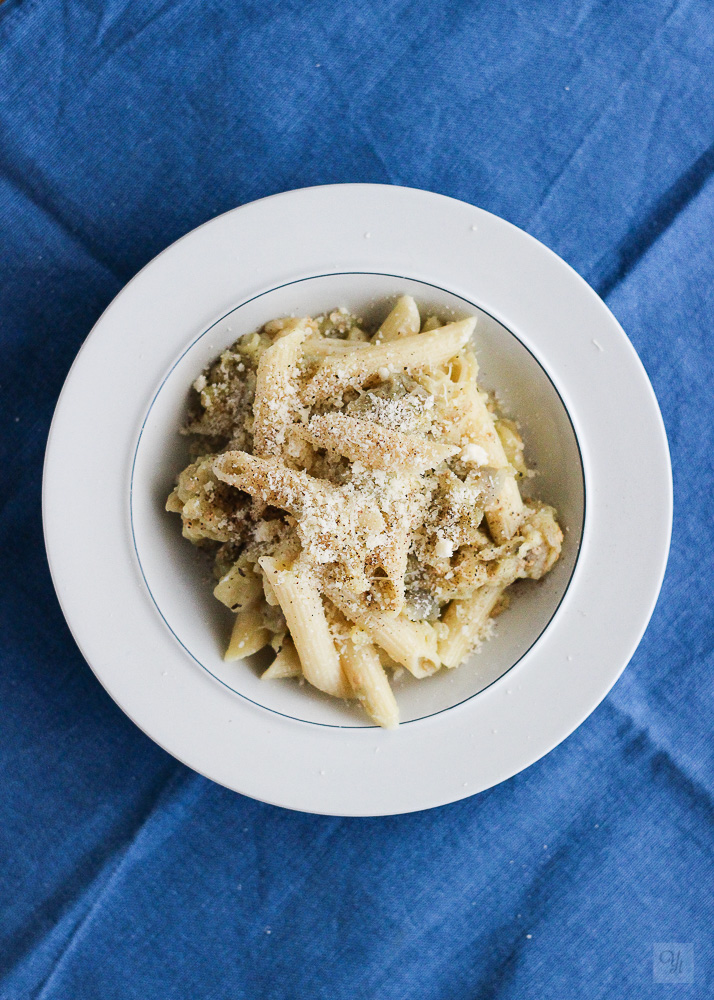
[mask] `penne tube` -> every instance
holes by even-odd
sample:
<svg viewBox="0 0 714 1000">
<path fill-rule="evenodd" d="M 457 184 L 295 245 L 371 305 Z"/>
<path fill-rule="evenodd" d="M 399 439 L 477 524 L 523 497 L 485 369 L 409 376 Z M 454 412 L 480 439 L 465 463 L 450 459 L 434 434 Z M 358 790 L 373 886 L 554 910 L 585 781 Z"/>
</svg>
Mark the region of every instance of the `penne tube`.
<svg viewBox="0 0 714 1000">
<path fill-rule="evenodd" d="M 448 668 L 457 667 L 479 641 L 490 615 L 508 583 L 499 583 L 480 587 L 467 599 L 450 602 L 441 622 L 448 630 L 443 638 L 439 641 L 438 650 L 443 664 Z"/>
<path fill-rule="evenodd" d="M 494 420 L 494 425 L 503 446 L 505 454 L 510 465 L 522 476 L 527 475 L 527 468 L 524 458 L 524 444 L 515 421 L 503 418 Z"/>
<path fill-rule="evenodd" d="M 300 513 L 307 499 L 323 499 L 337 491 L 328 483 L 317 479 L 302 471 L 288 468 L 280 460 L 273 458 L 259 458 L 242 451 L 232 451 L 221 454 L 213 463 L 214 472 L 220 480 L 240 489 L 265 502 L 294 514 Z"/>
<path fill-rule="evenodd" d="M 509 463 L 499 436 L 496 430 L 493 418 L 486 404 L 486 397 L 474 387 L 472 382 L 463 392 L 459 391 L 453 399 L 454 417 L 450 427 L 445 434 L 445 438 L 461 445 L 464 451 L 463 460 L 465 464 L 477 467 L 482 465 L 498 468 L 506 467 Z M 472 459 L 469 453 L 469 445 L 474 445 L 485 452 L 484 456 L 475 451 Z"/>
<path fill-rule="evenodd" d="M 409 536 L 405 534 L 400 545 L 400 539 L 390 535 L 387 544 L 378 546 L 366 557 L 366 570 L 371 573 L 371 587 L 385 613 L 395 618 L 404 608 L 404 576 L 407 568 Z"/>
<path fill-rule="evenodd" d="M 344 671 L 354 694 L 372 720 L 384 728 L 395 728 L 399 722 L 399 712 L 395 698 L 376 649 L 371 643 L 356 645 L 351 638 L 344 641 L 341 658 Z"/>
<path fill-rule="evenodd" d="M 518 485 L 496 427 L 494 418 L 488 409 L 485 396 L 477 390 L 470 390 L 467 395 L 468 405 L 462 404 L 464 412 L 446 435 L 446 440 L 460 439 L 462 444 L 461 459 L 466 465 L 477 467 L 487 466 L 497 469 L 508 469 L 510 474 L 505 477 L 498 497 L 494 503 L 486 508 L 485 515 L 488 526 L 496 542 L 501 544 L 513 537 L 525 517 L 525 510 Z"/>
<path fill-rule="evenodd" d="M 264 615 L 258 605 L 238 611 L 235 619 L 229 644 L 224 656 L 225 661 L 231 661 L 249 656 L 257 652 L 270 642 L 271 634 L 264 624 Z"/>
<path fill-rule="evenodd" d="M 374 344 L 384 343 L 402 337 L 419 333 L 421 325 L 419 311 L 415 301 L 412 296 L 407 296 L 400 297 L 376 333 L 373 339 Z"/>
<path fill-rule="evenodd" d="M 404 669 L 401 664 L 397 663 L 383 648 L 375 647 L 379 656 L 380 661 L 383 667 L 392 671 L 399 671 L 403 673 Z"/>
<path fill-rule="evenodd" d="M 439 580 L 439 588 L 440 596 L 455 599 L 462 599 L 470 595 L 477 589 L 490 582 L 489 575 L 489 569 L 495 563 L 486 561 L 482 557 L 480 549 L 470 545 L 463 545 L 459 550 L 451 564 L 449 571 L 451 575 L 448 580 L 441 576 Z"/>
<path fill-rule="evenodd" d="M 524 520 L 526 513 L 517 481 L 514 476 L 507 476 L 504 481 L 495 505 L 485 510 L 485 517 L 490 531 L 496 543 L 503 544 L 513 537 Z"/>
<path fill-rule="evenodd" d="M 368 349 L 369 344 L 363 341 L 353 340 L 344 340 L 316 335 L 308 338 L 303 345 L 303 353 L 309 358 L 320 359 L 330 356 L 339 356 L 348 355 L 356 351 Z"/>
<path fill-rule="evenodd" d="M 245 558 L 240 558 L 220 579 L 213 592 L 215 597 L 233 611 L 239 611 L 254 606 L 260 599 L 262 592 L 261 581 Z"/>
<path fill-rule="evenodd" d="M 327 448 L 369 468 L 390 471 L 405 471 L 419 474 L 435 467 L 459 451 L 457 445 L 428 440 L 417 435 L 404 433 L 385 427 L 378 423 L 352 417 L 339 413 L 329 413 L 312 417 L 308 426 L 299 428 L 297 433 L 306 440 L 319 447 Z"/>
<path fill-rule="evenodd" d="M 265 573 L 260 573 L 264 598 L 267 604 L 271 607 L 279 606 L 279 602 L 268 578 Z"/>
<path fill-rule="evenodd" d="M 324 400 L 348 387 L 359 387 L 372 376 L 386 377 L 399 371 L 410 371 L 447 362 L 468 342 L 475 328 L 476 318 L 472 317 L 426 333 L 419 333 L 407 336 L 382 344 L 370 344 L 368 348 L 343 357 L 326 359 L 306 386 L 303 394 L 304 402 L 311 404 Z"/>
<path fill-rule="evenodd" d="M 264 325 L 263 330 L 274 342 L 283 337 L 297 330 L 307 329 L 308 335 L 317 332 L 317 325 L 314 320 L 308 317 L 302 317 L 288 316 L 269 321 Z"/>
<path fill-rule="evenodd" d="M 372 641 L 386 651 L 395 661 L 404 666 L 417 678 L 422 678 L 430 675 L 437 671 L 441 665 L 437 649 L 436 635 L 433 628 L 426 622 L 413 622 L 404 616 L 393 617 L 386 613 L 370 609 L 365 603 L 344 596 L 337 587 L 326 587 L 326 593 L 329 598 L 347 618 L 360 626 L 368 635 Z"/>
<path fill-rule="evenodd" d="M 261 680 L 285 679 L 302 676 L 302 669 L 299 656 L 292 640 L 287 636 L 283 641 L 282 645 L 274 660 L 261 676 Z"/>
<path fill-rule="evenodd" d="M 259 456 L 279 456 L 283 454 L 288 429 L 293 423 L 295 411 L 298 405 L 297 380 L 297 363 L 301 354 L 301 345 L 311 331 L 306 321 L 301 321 L 288 333 L 282 336 L 263 352 L 259 360 L 256 379 L 254 409 L 253 438 L 255 454 Z"/>
<path fill-rule="evenodd" d="M 302 671 L 307 681 L 315 687 L 335 697 L 346 698 L 350 697 L 350 689 L 343 672 L 339 657 L 330 632 L 320 594 L 314 583 L 304 570 L 280 569 L 274 559 L 266 556 L 259 559 L 259 565 L 268 578 L 281 607 L 302 666 Z"/>
</svg>

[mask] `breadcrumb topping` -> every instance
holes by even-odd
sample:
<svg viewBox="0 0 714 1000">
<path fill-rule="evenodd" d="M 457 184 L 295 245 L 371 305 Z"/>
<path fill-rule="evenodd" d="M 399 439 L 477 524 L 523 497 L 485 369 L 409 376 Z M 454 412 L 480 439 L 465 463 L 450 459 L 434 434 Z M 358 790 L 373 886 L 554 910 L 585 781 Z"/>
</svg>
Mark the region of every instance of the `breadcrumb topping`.
<svg viewBox="0 0 714 1000">
<path fill-rule="evenodd" d="M 193 543 L 215 548 L 216 596 L 237 614 L 228 655 L 240 656 L 269 643 L 279 655 L 270 677 L 303 676 L 329 694 L 352 692 L 381 726 L 394 724 L 396 704 L 379 671 L 405 668 L 422 677 L 441 666 L 454 667 L 491 635 L 494 619 L 507 603 L 506 589 L 518 578 L 542 578 L 559 558 L 563 537 L 552 508 L 521 497 L 517 481 L 530 475 L 518 424 L 499 414 L 495 399 L 477 385 L 478 364 L 469 344 L 476 318 L 444 324 L 431 315 L 420 331 L 418 307 L 408 296 L 401 297 L 377 332 L 342 307 L 316 317 L 283 317 L 237 340 L 195 379 L 189 417 L 184 428 L 193 458 L 181 474 L 165 506 L 181 515 L 184 536 Z M 312 655 L 323 657 L 319 670 Z"/>
</svg>

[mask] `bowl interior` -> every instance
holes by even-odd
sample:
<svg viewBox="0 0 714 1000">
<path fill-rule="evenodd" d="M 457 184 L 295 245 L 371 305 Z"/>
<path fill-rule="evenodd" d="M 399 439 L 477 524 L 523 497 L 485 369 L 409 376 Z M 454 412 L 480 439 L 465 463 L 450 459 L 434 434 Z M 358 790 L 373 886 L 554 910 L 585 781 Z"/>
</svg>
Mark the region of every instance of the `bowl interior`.
<svg viewBox="0 0 714 1000">
<path fill-rule="evenodd" d="M 270 658 L 261 654 L 244 661 L 225 663 L 221 657 L 231 629 L 232 613 L 213 598 L 211 567 L 204 554 L 181 537 L 179 516 L 165 512 L 164 503 L 178 473 L 188 463 L 186 440 L 177 432 L 184 420 L 191 382 L 222 349 L 270 319 L 288 314 L 315 315 L 343 305 L 369 323 L 381 320 L 398 295 L 412 294 L 424 316 L 434 311 L 446 321 L 478 313 L 475 341 L 482 385 L 497 392 L 503 413 L 518 419 L 525 438 L 527 463 L 538 472 L 529 484 L 531 494 L 555 506 L 566 537 L 560 561 L 541 582 L 522 581 L 514 586 L 511 605 L 498 620 L 494 637 L 457 670 L 446 670 L 419 682 L 405 672 L 394 683 L 403 723 L 424 718 L 451 708 L 478 694 L 525 656 L 552 621 L 571 579 L 580 547 L 584 515 L 584 480 L 579 445 L 566 407 L 542 364 L 517 336 L 476 305 L 447 290 L 414 279 L 373 273 L 325 274 L 277 287 L 241 304 L 190 342 L 156 390 L 139 436 L 131 478 L 131 513 L 133 538 L 141 570 L 154 603 L 186 655 L 238 695 L 268 710 L 308 723 L 346 727 L 370 726 L 355 706 L 340 702 L 295 681 L 260 681 L 260 673 Z"/>
</svg>

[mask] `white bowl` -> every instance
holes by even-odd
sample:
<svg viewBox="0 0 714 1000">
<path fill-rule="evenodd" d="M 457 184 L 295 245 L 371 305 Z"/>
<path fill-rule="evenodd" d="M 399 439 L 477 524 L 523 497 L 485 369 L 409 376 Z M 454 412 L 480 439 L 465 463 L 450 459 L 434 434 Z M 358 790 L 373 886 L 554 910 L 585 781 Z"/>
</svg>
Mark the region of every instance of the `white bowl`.
<svg viewBox="0 0 714 1000">
<path fill-rule="evenodd" d="M 300 721 L 337 726 L 370 726 L 359 707 L 327 697 L 293 682 L 262 682 L 259 676 L 267 661 L 258 655 L 247 662 L 223 662 L 233 615 L 213 598 L 210 566 L 204 554 L 181 538 L 179 517 L 165 513 L 163 503 L 180 471 L 187 463 L 187 441 L 177 431 L 185 423 L 188 392 L 192 381 L 222 349 L 272 318 L 287 315 L 316 315 L 343 305 L 369 322 L 379 322 L 399 294 L 413 294 L 425 316 L 435 312 L 448 319 L 478 314 L 476 343 L 482 384 L 498 391 L 506 413 L 520 418 L 528 447 L 528 459 L 538 471 L 532 494 L 556 506 L 567 536 L 562 557 L 553 571 L 540 583 L 524 582 L 515 587 L 512 605 L 499 622 L 495 636 L 459 670 L 444 670 L 424 683 L 405 674 L 397 684 L 402 723 L 422 719 L 458 705 L 478 693 L 522 659 L 553 620 L 565 594 L 579 555 L 582 536 L 585 494 L 582 463 L 575 430 L 559 392 L 534 354 L 510 331 L 474 303 L 441 288 L 407 278 L 362 272 L 324 275 L 285 284 L 241 304 L 194 339 L 182 353 L 153 396 L 138 442 L 131 480 L 133 538 L 139 563 L 152 599 L 174 636 L 201 667 L 237 694 L 262 707 Z"/>
<path fill-rule="evenodd" d="M 358 815 L 401 812 L 448 802 L 487 787 L 527 766 L 571 732 L 605 695 L 635 649 L 656 600 L 666 560 L 671 522 L 671 473 L 661 417 L 645 372 L 616 320 L 583 280 L 542 245 L 493 215 L 427 192 L 373 185 L 344 185 L 292 192 L 229 212 L 185 237 L 145 268 L 111 304 L 86 342 L 67 380 L 50 434 L 44 484 L 44 514 L 50 566 L 65 614 L 88 661 L 114 698 L 145 731 L 181 760 L 225 785 L 276 804 L 318 812 Z M 484 384 L 497 390 L 506 410 L 522 422 L 529 460 L 538 468 L 533 492 L 556 506 L 567 535 L 561 561 L 541 583 L 522 582 L 493 639 L 463 666 L 420 682 L 405 677 L 396 687 L 404 724 L 392 734 L 365 723 L 355 709 L 291 682 L 261 682 L 254 662 L 224 664 L 222 657 L 231 617 L 212 597 L 207 563 L 180 535 L 178 518 L 162 509 L 175 475 L 186 462 L 185 440 L 178 435 L 191 381 L 220 349 L 275 315 L 315 313 L 342 304 L 369 319 L 385 312 L 390 299 L 405 292 L 444 315 L 479 315 L 476 343 Z"/>
</svg>

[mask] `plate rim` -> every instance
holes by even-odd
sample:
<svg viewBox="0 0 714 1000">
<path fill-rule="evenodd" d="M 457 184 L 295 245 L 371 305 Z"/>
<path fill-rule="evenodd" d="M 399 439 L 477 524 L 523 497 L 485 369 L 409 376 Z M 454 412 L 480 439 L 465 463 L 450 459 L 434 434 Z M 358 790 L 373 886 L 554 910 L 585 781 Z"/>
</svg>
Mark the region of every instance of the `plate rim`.
<svg viewBox="0 0 714 1000">
<path fill-rule="evenodd" d="M 643 365 L 619 323 L 605 304 L 582 278 L 564 261 L 542 243 L 501 218 L 476 207 L 432 192 L 390 185 L 356 184 L 323 185 L 283 192 L 238 207 L 209 220 L 180 238 L 145 265 L 127 284 L 110 303 L 94 325 L 77 354 L 66 378 L 57 402 L 48 436 L 43 472 L 42 504 L 43 512 L 43 528 L 49 566 L 58 599 L 74 640 L 97 678 L 120 708 L 151 738 L 184 764 L 212 779 L 264 801 L 284 807 L 329 815 L 385 815 L 426 809 L 469 796 L 472 791 L 462 794 L 431 797 L 429 801 L 415 803 L 407 808 L 366 808 L 362 804 L 354 811 L 350 809 L 315 808 L 314 802 L 304 807 L 279 795 L 256 795 L 255 790 L 246 791 L 211 774 L 193 760 L 189 761 L 173 746 L 167 746 L 135 718 L 134 712 L 129 710 L 107 682 L 100 669 L 94 665 L 81 635 L 83 622 L 75 620 L 66 597 L 67 580 L 59 569 L 55 542 L 56 536 L 49 507 L 53 472 L 52 464 L 56 451 L 57 430 L 60 425 L 60 416 L 67 403 L 77 373 L 96 334 L 106 321 L 111 310 L 116 311 L 118 302 L 124 302 L 148 270 L 197 235 L 230 216 L 234 217 L 248 209 L 255 211 L 266 204 L 283 199 L 299 199 L 314 193 L 338 192 L 347 196 L 357 193 L 358 198 L 373 192 L 389 192 L 391 196 L 428 199 L 457 206 L 461 212 L 470 212 L 472 217 L 490 219 L 498 227 L 506 227 L 525 237 L 541 256 L 545 253 L 575 277 L 580 292 L 587 290 L 620 334 L 624 343 L 620 345 L 628 349 L 639 375 L 639 389 L 650 395 L 650 415 L 655 417 L 651 430 L 657 441 L 664 464 L 658 471 L 660 475 L 664 472 L 665 494 L 659 498 L 664 502 L 664 513 L 667 529 L 660 539 L 659 564 L 646 606 L 642 605 L 637 616 L 639 624 L 632 632 L 631 648 L 605 686 L 600 685 L 600 692 L 594 703 L 580 715 L 573 717 L 561 730 L 561 735 L 556 741 L 528 759 L 519 767 L 474 790 L 480 790 L 504 780 L 538 760 L 571 734 L 605 697 L 630 660 L 646 629 L 657 601 L 666 567 L 671 537 L 673 505 L 671 463 L 665 429 L 654 391 Z M 584 562 L 583 555 L 587 547 L 588 520 L 584 519 L 580 549 L 568 587 L 543 635 L 550 631 L 562 609 L 568 592 Z M 553 375 L 536 352 L 532 352 L 553 384 L 561 399 L 572 424 L 579 450 L 583 442 L 578 432 L 579 420 L 573 420 L 573 410 Z M 529 342 L 513 329 L 507 318 L 496 312 L 493 316 L 508 329 L 530 351 Z M 586 491 L 588 487 L 588 461 L 581 454 L 581 462 Z M 415 267 L 407 270 L 415 280 L 428 282 Z M 463 296 L 456 286 L 445 285 L 448 291 Z M 245 300 L 245 296 L 234 296 L 234 307 Z M 464 703 L 439 714 L 447 714 L 462 708 Z M 145 398 L 142 408 L 142 420 L 148 411 Z M 351 265 L 346 269 L 353 273 L 362 269 Z M 525 655 L 526 657 L 541 640 L 541 635 Z M 417 725 L 429 721 L 429 717 L 423 720 L 413 720 Z M 477 306 L 487 312 L 492 312 L 485 304 Z M 381 272 L 373 267 L 366 272 L 376 274 Z M 314 276 L 310 267 L 304 278 Z M 360 733 L 374 731 L 370 729 L 353 730 Z M 490 686 L 498 685 L 506 674 Z M 133 440 L 137 441 L 137 434 L 133 432 Z M 211 323 L 201 328 L 206 331 Z M 154 379 L 154 386 L 158 385 L 159 380 Z"/>
</svg>

